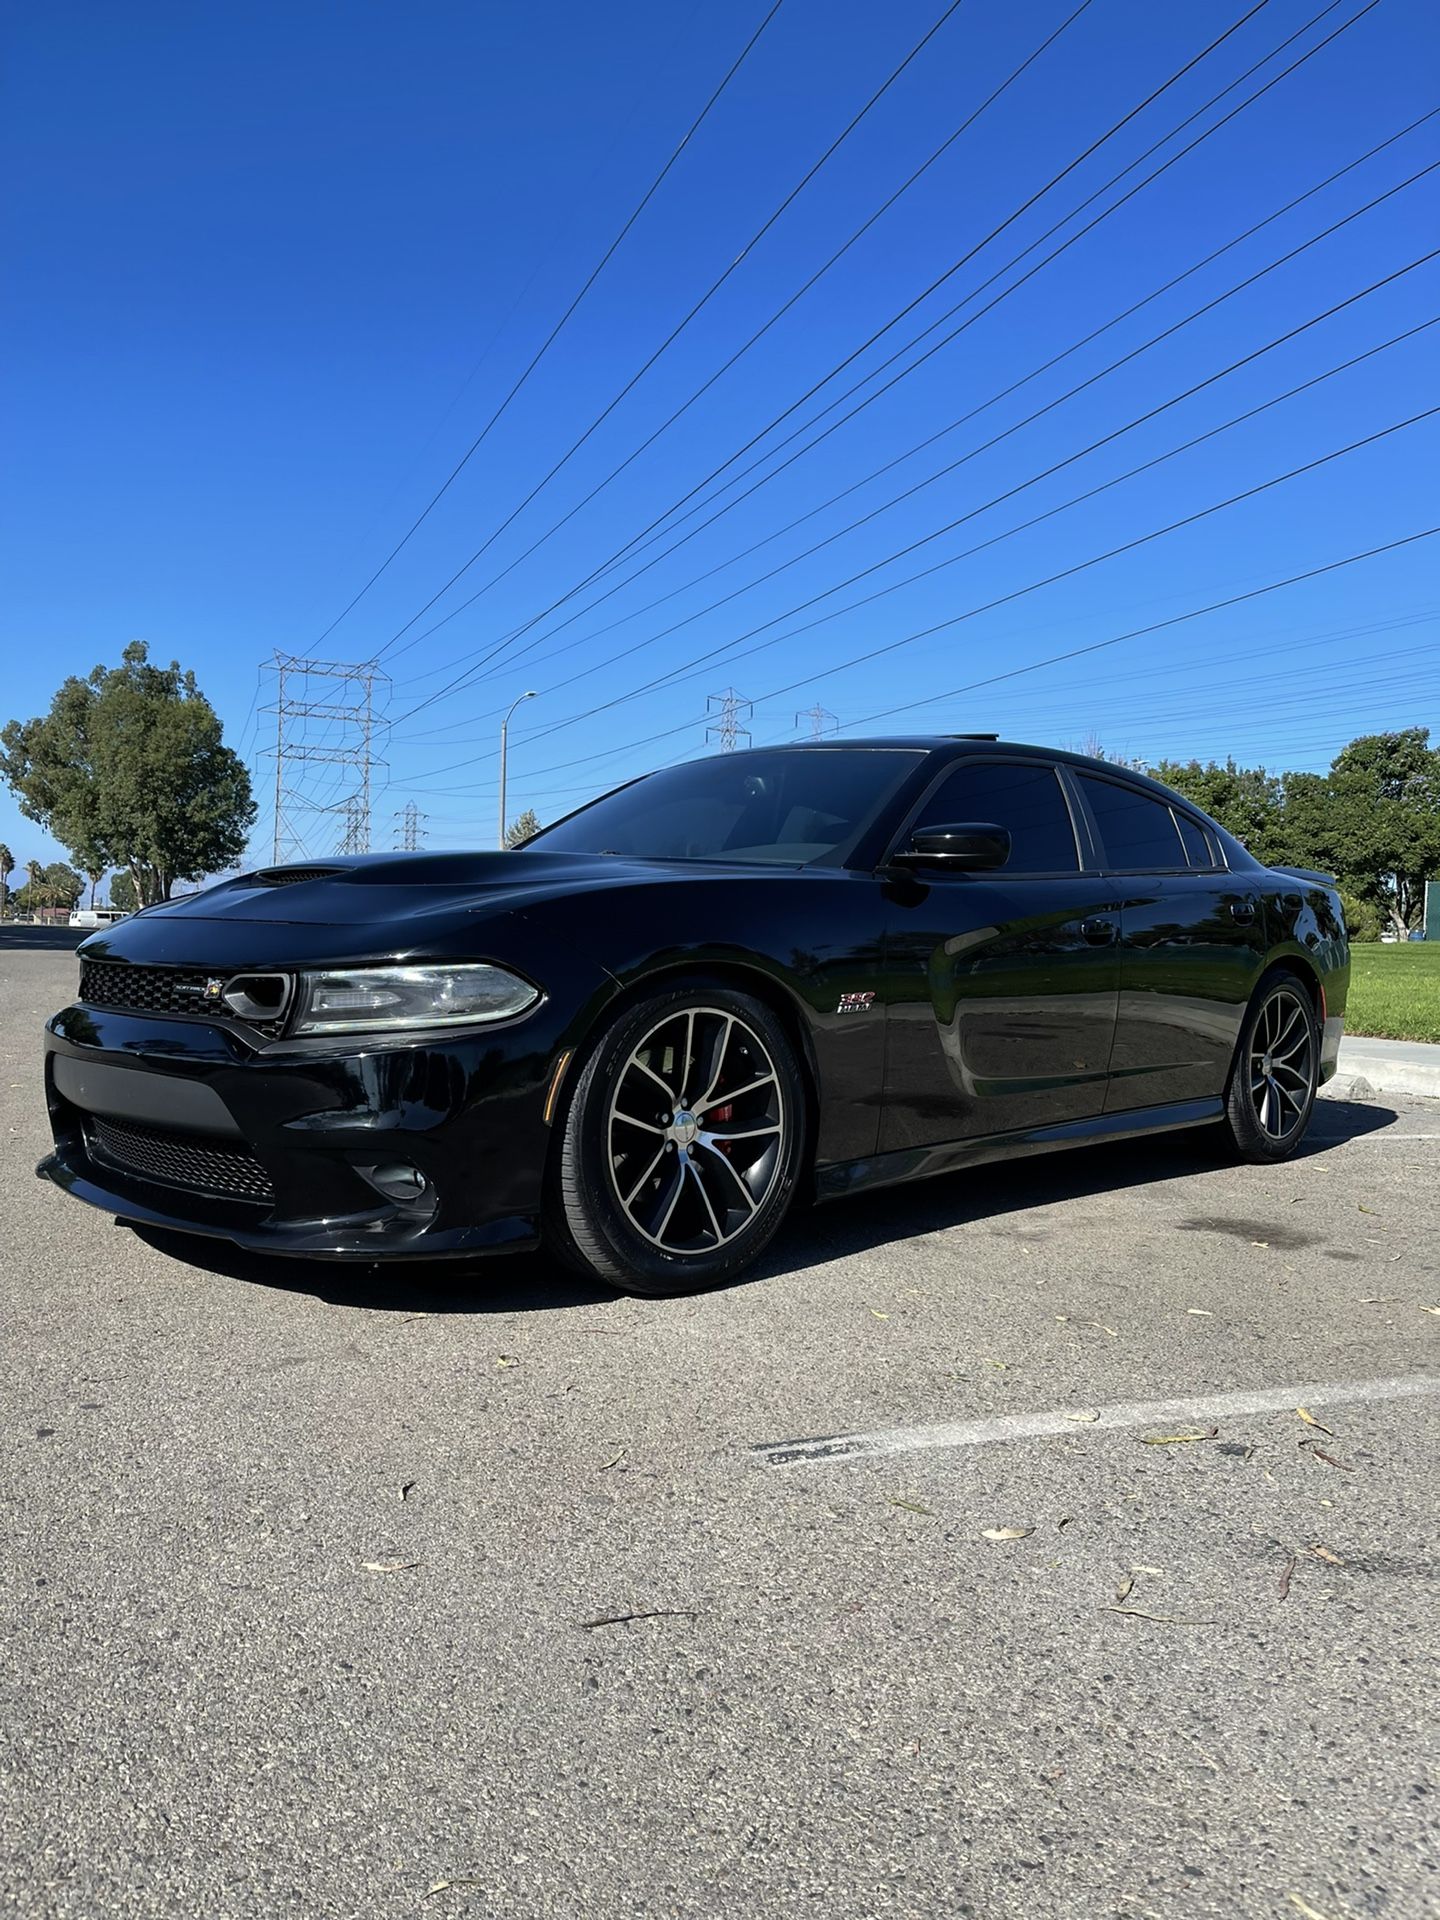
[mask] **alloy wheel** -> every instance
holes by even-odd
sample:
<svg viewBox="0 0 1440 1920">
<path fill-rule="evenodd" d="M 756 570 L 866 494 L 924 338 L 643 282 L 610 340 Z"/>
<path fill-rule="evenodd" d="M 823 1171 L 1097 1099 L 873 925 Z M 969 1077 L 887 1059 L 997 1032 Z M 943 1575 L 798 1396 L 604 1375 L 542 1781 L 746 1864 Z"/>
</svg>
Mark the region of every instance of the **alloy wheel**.
<svg viewBox="0 0 1440 1920">
<path fill-rule="evenodd" d="M 1249 1048 L 1250 1097 L 1261 1131 L 1271 1140 L 1284 1141 L 1303 1123 L 1314 1088 L 1315 1035 L 1312 1011 L 1301 990 L 1285 987 L 1274 992 L 1261 1006 Z"/>
<path fill-rule="evenodd" d="M 615 1077 L 607 1119 L 607 1158 L 615 1193 L 629 1222 L 649 1243 L 672 1255 L 708 1254 L 738 1238 L 761 1211 L 783 1169 L 790 1120 L 779 1075 L 763 1040 L 745 1020 L 724 1009 L 700 1006 L 680 1009 L 657 1022 L 641 1039 Z"/>
</svg>

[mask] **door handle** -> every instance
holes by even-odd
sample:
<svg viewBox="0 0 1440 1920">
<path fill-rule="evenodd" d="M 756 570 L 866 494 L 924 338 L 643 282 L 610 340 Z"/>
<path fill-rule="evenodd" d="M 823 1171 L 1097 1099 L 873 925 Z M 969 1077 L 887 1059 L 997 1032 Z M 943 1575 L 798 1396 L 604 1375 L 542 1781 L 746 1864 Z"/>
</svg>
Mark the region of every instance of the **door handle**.
<svg viewBox="0 0 1440 1920">
<path fill-rule="evenodd" d="M 1117 932 L 1116 923 L 1112 920 L 1100 917 L 1091 917 L 1082 921 L 1080 929 L 1083 939 L 1092 944 L 1108 944 L 1114 941 Z"/>
<path fill-rule="evenodd" d="M 1246 900 L 1240 900 L 1230 903 L 1230 912 L 1233 919 L 1239 923 L 1246 924 L 1252 923 L 1256 916 L 1254 902 Z"/>
</svg>

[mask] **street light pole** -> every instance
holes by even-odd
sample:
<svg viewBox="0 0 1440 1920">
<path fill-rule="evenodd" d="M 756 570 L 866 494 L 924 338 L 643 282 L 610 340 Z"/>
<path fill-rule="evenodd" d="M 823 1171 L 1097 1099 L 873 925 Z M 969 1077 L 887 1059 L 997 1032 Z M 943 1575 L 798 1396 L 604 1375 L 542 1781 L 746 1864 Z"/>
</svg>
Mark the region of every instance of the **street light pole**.
<svg viewBox="0 0 1440 1920">
<path fill-rule="evenodd" d="M 536 697 L 535 690 L 524 693 L 515 700 L 506 714 L 500 731 L 499 770 L 498 846 L 503 851 L 506 845 L 506 794 L 508 725 L 517 707 L 526 700 Z"/>
</svg>

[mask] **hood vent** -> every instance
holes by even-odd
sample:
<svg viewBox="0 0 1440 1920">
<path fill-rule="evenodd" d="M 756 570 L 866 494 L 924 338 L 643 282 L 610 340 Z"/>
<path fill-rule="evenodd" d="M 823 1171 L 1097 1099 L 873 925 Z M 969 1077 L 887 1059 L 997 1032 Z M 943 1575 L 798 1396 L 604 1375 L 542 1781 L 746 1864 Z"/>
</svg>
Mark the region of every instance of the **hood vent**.
<svg viewBox="0 0 1440 1920">
<path fill-rule="evenodd" d="M 254 883 L 271 886 L 280 886 L 332 877 L 346 869 L 323 866 L 289 866 L 258 870 L 249 877 Z"/>
</svg>

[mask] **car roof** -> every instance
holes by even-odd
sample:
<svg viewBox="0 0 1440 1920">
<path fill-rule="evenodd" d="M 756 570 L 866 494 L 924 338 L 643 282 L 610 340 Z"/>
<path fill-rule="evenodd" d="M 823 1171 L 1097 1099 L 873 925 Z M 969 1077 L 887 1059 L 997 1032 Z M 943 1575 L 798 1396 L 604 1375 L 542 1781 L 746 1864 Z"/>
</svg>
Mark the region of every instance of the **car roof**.
<svg viewBox="0 0 1440 1920">
<path fill-rule="evenodd" d="M 991 733 L 960 733 L 952 734 L 896 735 L 854 737 L 832 736 L 769 747 L 736 750 L 735 759 L 751 754 L 783 752 L 808 752 L 839 749 L 903 749 L 956 759 L 970 753 L 1032 755 L 1125 782 L 1172 805 L 1177 803 L 1216 830 L 1247 859 L 1252 857 L 1199 806 L 1142 771 L 1091 755 L 1047 745 L 1008 740 Z"/>
</svg>

